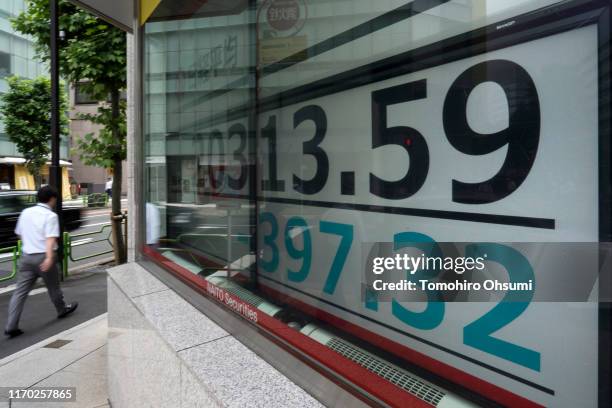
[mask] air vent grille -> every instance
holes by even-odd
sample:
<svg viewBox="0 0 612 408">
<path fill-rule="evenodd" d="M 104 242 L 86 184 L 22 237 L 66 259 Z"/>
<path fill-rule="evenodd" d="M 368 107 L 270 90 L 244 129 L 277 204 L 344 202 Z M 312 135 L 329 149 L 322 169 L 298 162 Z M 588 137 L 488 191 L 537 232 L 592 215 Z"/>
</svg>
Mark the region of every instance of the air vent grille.
<svg viewBox="0 0 612 408">
<path fill-rule="evenodd" d="M 426 383 L 416 378 L 409 375 L 404 371 L 357 348 L 337 338 L 332 338 L 327 344 L 328 347 L 390 382 L 403 389 L 415 396 L 436 407 L 446 394 Z"/>
<path fill-rule="evenodd" d="M 227 286 L 222 286 L 224 290 L 236 296 L 242 300 L 256 307 L 260 306 L 260 305 L 266 301 L 262 298 L 248 291 L 237 285 L 225 285 Z"/>
</svg>

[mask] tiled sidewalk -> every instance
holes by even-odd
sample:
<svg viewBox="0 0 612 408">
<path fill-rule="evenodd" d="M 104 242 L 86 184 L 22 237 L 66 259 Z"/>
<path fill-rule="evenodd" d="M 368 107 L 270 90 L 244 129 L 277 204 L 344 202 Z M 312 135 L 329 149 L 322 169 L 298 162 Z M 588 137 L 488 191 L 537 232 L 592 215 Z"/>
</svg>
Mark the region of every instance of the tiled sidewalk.
<svg viewBox="0 0 612 408">
<path fill-rule="evenodd" d="M 107 378 L 107 315 L 104 314 L 12 355 L 0 360 L 0 387 L 15 387 L 20 389 L 34 387 L 76 387 L 76 402 L 49 403 L 9 401 L 7 393 L 0 395 L 0 408 L 9 407 L 30 407 L 34 408 L 61 407 L 97 408 L 108 407 Z"/>
</svg>

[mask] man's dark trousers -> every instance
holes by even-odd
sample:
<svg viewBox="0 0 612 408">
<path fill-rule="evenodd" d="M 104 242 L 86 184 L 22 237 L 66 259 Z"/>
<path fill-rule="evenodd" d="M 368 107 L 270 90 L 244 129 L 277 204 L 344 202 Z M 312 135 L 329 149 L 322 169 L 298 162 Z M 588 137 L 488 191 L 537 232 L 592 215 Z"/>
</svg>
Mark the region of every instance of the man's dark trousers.
<svg viewBox="0 0 612 408">
<path fill-rule="evenodd" d="M 44 253 L 34 254 L 24 254 L 20 258 L 19 265 L 18 280 L 9 305 L 8 321 L 6 327 L 7 332 L 18 328 L 19 320 L 26 300 L 38 277 L 42 278 L 48 291 L 50 297 L 56 309 L 58 314 L 64 311 L 66 306 L 64 301 L 63 294 L 60 288 L 57 264 L 54 263 L 52 267 L 46 272 L 40 271 L 40 265 L 44 260 L 46 255 Z"/>
</svg>

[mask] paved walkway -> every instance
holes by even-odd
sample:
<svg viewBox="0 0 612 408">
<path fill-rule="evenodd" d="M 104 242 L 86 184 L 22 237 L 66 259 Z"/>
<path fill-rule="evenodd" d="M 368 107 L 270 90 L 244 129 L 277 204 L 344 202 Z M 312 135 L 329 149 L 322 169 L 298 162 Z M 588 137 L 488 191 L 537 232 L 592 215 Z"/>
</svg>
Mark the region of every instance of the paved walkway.
<svg viewBox="0 0 612 408">
<path fill-rule="evenodd" d="M 9 401 L 7 389 L 2 388 L 0 394 L 0 408 L 11 407 L 30 407 L 34 408 L 61 407 L 97 408 L 109 407 L 107 389 L 107 317 L 106 313 L 0 360 L 0 386 L 17 388 L 76 387 L 76 402 L 25 402 Z"/>
<path fill-rule="evenodd" d="M 20 322 L 20 328 L 26 333 L 16 338 L 8 339 L 2 333 L 7 317 L 8 305 L 15 286 L 0 289 L 0 347 L 0 359 L 5 358 L 33 345 L 46 340 L 102 314 L 107 312 L 107 278 L 106 269 L 108 264 L 94 267 L 88 266 L 84 271 L 72 274 L 61 286 L 66 302 L 79 301 L 79 306 L 76 312 L 63 319 L 57 319 L 56 311 L 49 299 L 45 285 L 36 287 L 30 294 L 26 303 Z M 0 387 L 5 385 L 0 381 Z"/>
</svg>

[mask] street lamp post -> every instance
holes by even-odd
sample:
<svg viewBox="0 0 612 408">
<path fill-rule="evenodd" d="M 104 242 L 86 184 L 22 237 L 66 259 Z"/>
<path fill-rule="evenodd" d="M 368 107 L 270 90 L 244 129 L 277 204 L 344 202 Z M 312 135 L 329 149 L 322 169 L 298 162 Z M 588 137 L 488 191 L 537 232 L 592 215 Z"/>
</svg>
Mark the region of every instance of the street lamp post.
<svg viewBox="0 0 612 408">
<path fill-rule="evenodd" d="M 56 210 L 59 218 L 60 234 L 58 241 L 58 262 L 64 262 L 63 255 L 63 232 L 62 201 L 63 196 L 62 191 L 62 174 L 60 164 L 60 115 L 64 113 L 60 111 L 60 95 L 59 66 L 59 32 L 58 9 L 58 0 L 50 0 L 50 65 L 51 87 L 51 163 L 49 175 L 50 177 L 50 185 L 56 188 L 58 192 L 58 196 Z M 60 268 L 60 278 L 63 279 L 63 274 Z"/>
</svg>

